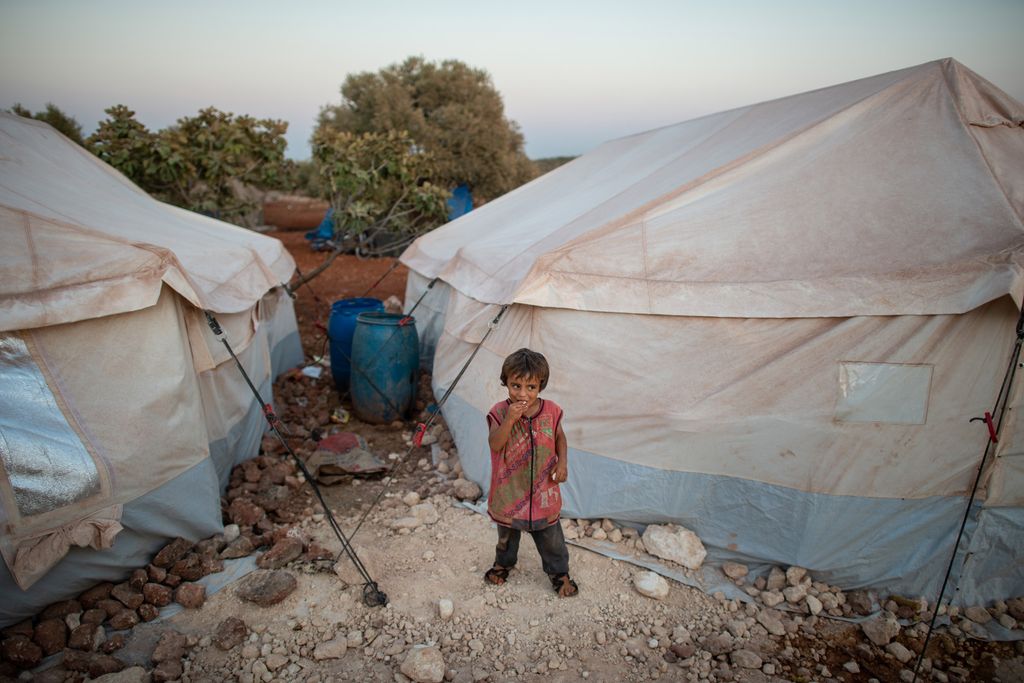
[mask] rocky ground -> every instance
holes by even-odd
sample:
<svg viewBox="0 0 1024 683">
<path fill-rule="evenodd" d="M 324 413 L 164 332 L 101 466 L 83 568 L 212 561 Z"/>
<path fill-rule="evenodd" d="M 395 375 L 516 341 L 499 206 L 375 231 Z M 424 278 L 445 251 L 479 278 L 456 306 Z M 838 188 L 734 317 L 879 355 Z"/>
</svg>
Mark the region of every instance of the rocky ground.
<svg viewBox="0 0 1024 683">
<path fill-rule="evenodd" d="M 642 535 L 607 520 L 562 520 L 571 546 L 572 573 L 582 589 L 577 597 L 559 599 L 551 588 L 532 545 L 524 539 L 519 564 L 503 587 L 486 584 L 481 577 L 493 558 L 494 530 L 488 519 L 462 505 L 480 495 L 478 486 L 462 478 L 457 451 L 442 421 L 435 424 L 419 447 L 411 446 L 416 421 L 377 426 L 350 419 L 327 374 L 317 379 L 293 372 L 278 382 L 275 395 L 291 448 L 304 460 L 314 461 L 322 439 L 340 431 L 362 436 L 366 449 L 394 470 L 360 477 L 336 472 L 322 489 L 328 506 L 363 564 L 389 598 L 386 606 L 367 606 L 363 582 L 332 530 L 329 518 L 278 439 L 266 437 L 259 456 L 236 468 L 223 500 L 226 533 L 197 543 L 176 539 L 119 585 L 103 584 L 3 632 L 1 674 L 12 679 L 47 681 L 308 681 L 756 681 L 908 681 L 924 641 L 929 605 L 920 599 L 844 591 L 820 582 L 800 567 L 781 567 L 755 577 L 743 565 L 725 565 L 722 580 L 735 583 L 743 600 L 704 593 L 622 560 L 609 559 L 582 546 L 610 544 L 623 556 L 684 568 L 665 558 L 679 529 L 661 526 Z M 982 640 L 981 625 L 993 620 L 1015 630 L 1024 619 L 1024 601 L 1012 600 L 966 610 L 939 608 L 951 623 L 933 636 L 920 679 L 939 681 L 1024 681 L 1024 647 Z M 359 295 L 388 268 L 386 262 L 346 269 L 344 288 L 327 279 L 312 282 L 323 300 Z M 315 303 L 308 293 L 296 304 L 309 358 L 319 355 Z M 206 584 L 254 558 L 255 569 L 213 593 Z M 401 284 L 387 280 L 378 295 L 400 294 Z M 292 251 L 308 271 L 314 264 L 298 245 Z M 429 395 L 422 393 L 417 418 L 425 418 Z"/>
</svg>

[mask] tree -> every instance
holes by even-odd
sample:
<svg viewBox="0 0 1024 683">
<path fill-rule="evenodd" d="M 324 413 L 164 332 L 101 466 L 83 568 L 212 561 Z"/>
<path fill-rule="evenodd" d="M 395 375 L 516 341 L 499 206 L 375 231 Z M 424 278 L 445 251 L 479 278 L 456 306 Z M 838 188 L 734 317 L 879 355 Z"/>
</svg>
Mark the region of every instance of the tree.
<svg viewBox="0 0 1024 683">
<path fill-rule="evenodd" d="M 410 57 L 404 63 L 391 65 L 379 71 L 349 75 L 341 87 L 342 104 L 323 107 L 319 115 L 317 131 L 345 131 L 358 134 L 406 130 L 417 146 L 433 155 L 436 182 L 450 189 L 467 182 L 478 201 L 492 199 L 531 179 L 536 174 L 523 149 L 523 137 L 516 124 L 505 117 L 502 99 L 486 71 L 472 68 L 457 60 L 448 60 L 438 64 L 426 62 L 420 57 Z"/>
<path fill-rule="evenodd" d="M 67 137 L 81 146 L 85 146 L 80 124 L 71 116 L 65 113 L 52 103 L 46 103 L 45 110 L 33 114 L 18 102 L 12 107 L 11 112 L 24 117 L 42 121 L 50 125 Z"/>
<path fill-rule="evenodd" d="M 313 137 L 313 156 L 333 209 L 337 251 L 354 251 L 357 255 L 376 256 L 397 254 L 419 235 L 445 222 L 449 192 L 430 182 L 433 161 L 429 153 L 417 149 L 406 132 L 369 133 L 355 134 L 347 132 L 321 129 Z"/>
<path fill-rule="evenodd" d="M 284 159 L 286 122 L 268 119 L 258 120 L 248 116 L 237 116 L 211 108 L 201 110 L 196 116 L 180 118 L 175 125 L 153 134 L 135 118 L 135 113 L 122 104 L 106 109 L 107 117 L 88 141 L 88 146 L 99 157 L 120 171 L 147 192 L 159 199 L 189 209 L 241 224 L 245 223 L 245 215 L 257 208 L 257 202 L 245 192 L 248 187 L 267 189 L 279 187 L 287 183 L 292 172 L 292 163 Z"/>
</svg>

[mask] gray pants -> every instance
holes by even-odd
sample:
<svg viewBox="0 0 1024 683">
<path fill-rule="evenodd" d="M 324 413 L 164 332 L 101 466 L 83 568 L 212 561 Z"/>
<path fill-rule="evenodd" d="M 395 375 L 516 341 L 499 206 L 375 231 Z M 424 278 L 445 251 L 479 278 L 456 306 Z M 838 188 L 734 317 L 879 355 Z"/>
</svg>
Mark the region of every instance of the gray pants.
<svg viewBox="0 0 1024 683">
<path fill-rule="evenodd" d="M 540 530 L 525 532 L 531 535 L 542 560 L 543 571 L 550 576 L 569 574 L 569 560 L 567 547 L 565 542 L 561 524 L 557 523 Z M 502 567 L 511 568 L 517 563 L 519 547 L 522 531 L 498 525 L 498 540 L 496 548 L 495 564 Z"/>
</svg>

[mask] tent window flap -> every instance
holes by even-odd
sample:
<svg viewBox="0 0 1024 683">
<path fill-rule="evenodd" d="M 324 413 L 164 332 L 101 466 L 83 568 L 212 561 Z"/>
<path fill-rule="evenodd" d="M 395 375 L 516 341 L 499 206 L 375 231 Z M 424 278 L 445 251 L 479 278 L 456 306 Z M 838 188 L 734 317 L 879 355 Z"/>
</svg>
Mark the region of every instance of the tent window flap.
<svg viewBox="0 0 1024 683">
<path fill-rule="evenodd" d="M 100 493 L 102 484 L 96 464 L 63 414 L 42 372 L 35 362 L 24 340 L 15 335 L 0 335 L 0 455 L 17 512 L 22 517 L 34 516 L 81 501 Z"/>
<path fill-rule="evenodd" d="M 929 365 L 853 362 L 839 362 L 839 394 L 835 411 L 835 419 L 841 422 L 907 424 L 926 424 L 928 401 L 933 367 Z"/>
</svg>

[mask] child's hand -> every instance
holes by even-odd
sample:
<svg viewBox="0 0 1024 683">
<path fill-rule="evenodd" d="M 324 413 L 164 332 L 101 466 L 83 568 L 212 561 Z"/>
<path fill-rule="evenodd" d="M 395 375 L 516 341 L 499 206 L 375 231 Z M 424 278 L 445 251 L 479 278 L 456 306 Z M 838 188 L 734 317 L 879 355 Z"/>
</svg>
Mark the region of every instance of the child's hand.
<svg viewBox="0 0 1024 683">
<path fill-rule="evenodd" d="M 568 479 L 567 468 L 567 464 L 564 459 L 560 458 L 551 474 L 552 481 L 559 483 L 564 483 Z"/>
<path fill-rule="evenodd" d="M 523 416 L 529 405 L 527 401 L 518 401 L 510 403 L 508 417 L 513 420 L 518 420 Z"/>
</svg>

